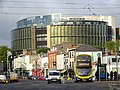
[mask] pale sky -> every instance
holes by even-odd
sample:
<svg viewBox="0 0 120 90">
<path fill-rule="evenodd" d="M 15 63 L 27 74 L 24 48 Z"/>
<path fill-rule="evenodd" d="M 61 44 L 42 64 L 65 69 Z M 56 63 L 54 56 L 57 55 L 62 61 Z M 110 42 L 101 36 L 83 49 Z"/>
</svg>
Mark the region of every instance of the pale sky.
<svg viewBox="0 0 120 90">
<path fill-rule="evenodd" d="M 16 22 L 20 20 L 31 16 L 35 16 L 47 14 L 58 13 L 62 13 L 63 16 L 78 16 L 93 15 L 104 15 L 115 16 L 116 18 L 116 27 L 120 27 L 120 0 L 0 0 L 0 46 L 3 45 L 7 45 L 5 46 L 11 47 L 11 36 L 10 34 L 11 30 L 17 29 L 16 28 Z"/>
</svg>

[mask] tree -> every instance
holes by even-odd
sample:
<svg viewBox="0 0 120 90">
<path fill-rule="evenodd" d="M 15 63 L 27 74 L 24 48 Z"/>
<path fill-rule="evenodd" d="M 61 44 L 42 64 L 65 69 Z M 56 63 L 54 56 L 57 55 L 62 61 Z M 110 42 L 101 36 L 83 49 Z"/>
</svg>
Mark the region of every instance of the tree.
<svg viewBox="0 0 120 90">
<path fill-rule="evenodd" d="M 51 49 L 45 47 L 43 48 L 37 48 L 36 51 L 37 54 L 43 53 L 47 53 L 47 51 Z"/>
<path fill-rule="evenodd" d="M 6 46 L 0 46 L 0 62 L 4 61 L 3 62 L 4 66 L 4 71 L 7 71 L 7 50 L 11 51 L 11 49 Z"/>
<path fill-rule="evenodd" d="M 120 41 L 107 41 L 105 46 L 107 49 L 108 50 L 111 52 L 113 51 L 114 52 L 119 50 L 120 43 L 118 42 Z"/>
</svg>

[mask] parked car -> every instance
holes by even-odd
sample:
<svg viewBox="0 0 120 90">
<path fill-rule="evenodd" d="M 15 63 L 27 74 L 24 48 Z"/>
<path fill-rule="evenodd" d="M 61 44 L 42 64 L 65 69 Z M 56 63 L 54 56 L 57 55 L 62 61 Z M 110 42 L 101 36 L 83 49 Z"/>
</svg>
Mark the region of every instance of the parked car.
<svg viewBox="0 0 120 90">
<path fill-rule="evenodd" d="M 8 81 L 5 75 L 0 75 L 0 83 L 7 84 L 8 84 Z"/>
<path fill-rule="evenodd" d="M 43 76 L 39 76 L 37 80 L 44 80 L 44 77 Z"/>
<path fill-rule="evenodd" d="M 28 76 L 29 81 L 30 80 L 34 79 L 33 78 L 32 74 L 31 76 Z"/>
<path fill-rule="evenodd" d="M 10 81 L 14 81 L 18 82 L 19 81 L 18 76 L 18 74 L 14 72 L 10 72 Z"/>
<path fill-rule="evenodd" d="M 34 76 L 33 75 L 32 80 L 38 80 L 38 76 Z"/>
<path fill-rule="evenodd" d="M 48 75 L 44 77 L 44 81 L 45 79 L 47 82 L 48 78 Z"/>
</svg>

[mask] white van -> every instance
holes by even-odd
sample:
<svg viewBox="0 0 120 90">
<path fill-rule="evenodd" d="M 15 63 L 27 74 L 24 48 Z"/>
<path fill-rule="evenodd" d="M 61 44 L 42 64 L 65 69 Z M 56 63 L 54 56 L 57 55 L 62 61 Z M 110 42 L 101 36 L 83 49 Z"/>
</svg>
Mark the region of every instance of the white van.
<svg viewBox="0 0 120 90">
<path fill-rule="evenodd" d="M 54 70 L 49 70 L 48 75 L 48 84 L 50 84 L 52 82 L 58 82 L 60 85 L 61 83 L 60 71 Z"/>
</svg>

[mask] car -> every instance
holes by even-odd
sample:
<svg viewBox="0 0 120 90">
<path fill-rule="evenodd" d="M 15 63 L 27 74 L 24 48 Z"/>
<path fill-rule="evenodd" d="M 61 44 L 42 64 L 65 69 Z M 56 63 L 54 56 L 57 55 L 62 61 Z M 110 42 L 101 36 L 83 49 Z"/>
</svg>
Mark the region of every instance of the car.
<svg viewBox="0 0 120 90">
<path fill-rule="evenodd" d="M 32 80 L 37 80 L 38 78 L 38 76 L 34 76 L 33 75 Z"/>
<path fill-rule="evenodd" d="M 44 81 L 45 79 L 47 82 L 48 78 L 48 75 L 44 77 Z"/>
<path fill-rule="evenodd" d="M 40 76 L 39 76 L 37 80 L 44 80 L 44 77 Z"/>
<path fill-rule="evenodd" d="M 0 83 L 7 84 L 8 84 L 8 81 L 5 75 L 0 75 Z"/>
<path fill-rule="evenodd" d="M 14 72 L 10 72 L 10 81 L 13 82 L 19 82 L 18 75 L 18 74 Z"/>
<path fill-rule="evenodd" d="M 60 71 L 54 70 L 49 70 L 48 75 L 48 81 L 47 79 L 48 83 L 49 84 L 53 82 L 58 82 L 60 85 L 61 83 Z"/>
<path fill-rule="evenodd" d="M 33 78 L 32 74 L 31 76 L 28 76 L 29 81 L 30 80 L 34 79 Z"/>
</svg>

